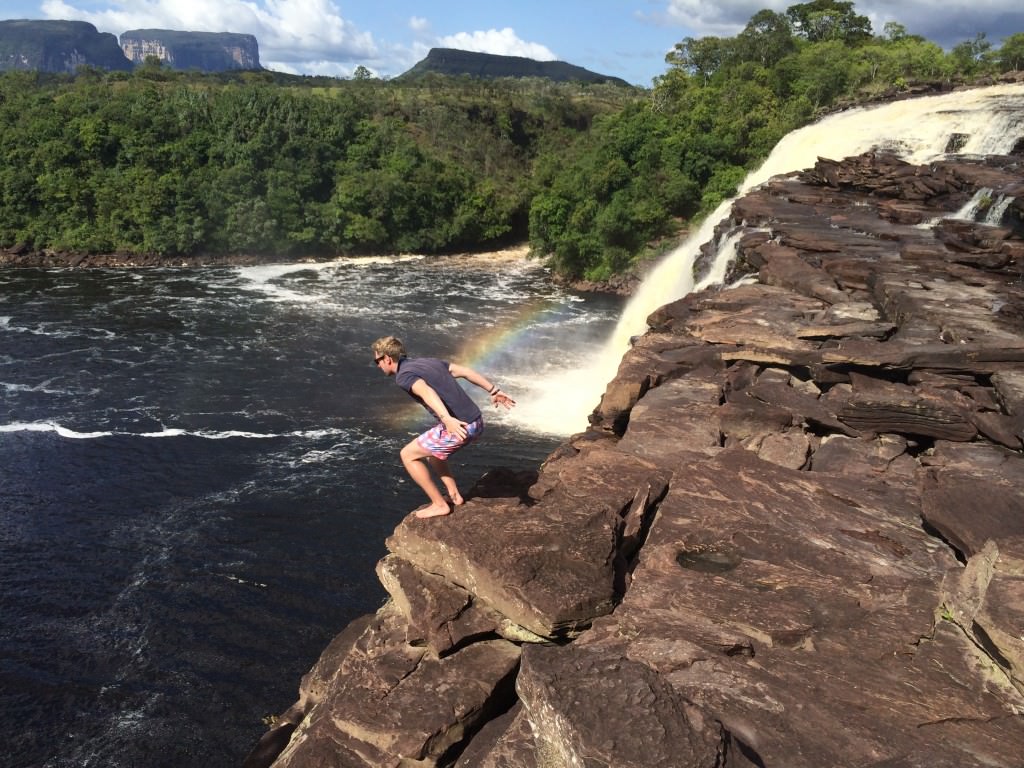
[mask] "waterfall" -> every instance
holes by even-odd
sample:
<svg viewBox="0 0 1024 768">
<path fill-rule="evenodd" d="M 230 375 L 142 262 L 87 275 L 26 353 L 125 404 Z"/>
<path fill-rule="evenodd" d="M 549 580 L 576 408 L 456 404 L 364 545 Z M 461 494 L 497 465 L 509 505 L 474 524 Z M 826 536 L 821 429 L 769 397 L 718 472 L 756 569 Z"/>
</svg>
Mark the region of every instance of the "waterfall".
<svg viewBox="0 0 1024 768">
<path fill-rule="evenodd" d="M 974 221 L 984 202 L 991 201 L 993 190 L 986 187 L 982 187 L 957 211 L 947 218 L 969 221 Z"/>
<path fill-rule="evenodd" d="M 1001 224 L 1004 215 L 1009 206 L 1015 200 L 1014 196 L 1000 195 L 996 202 L 992 204 L 986 213 L 984 223 L 995 225 Z"/>
<path fill-rule="evenodd" d="M 1007 209 L 1015 198 L 1001 193 L 996 200 L 992 201 L 993 190 L 984 186 L 976 191 L 972 197 L 957 211 L 945 217 L 967 221 L 977 221 L 979 212 L 984 210 L 983 223 L 993 225 L 999 225 Z M 933 221 L 923 226 L 931 226 L 942 218 Z"/>
<path fill-rule="evenodd" d="M 879 106 L 858 108 L 835 114 L 784 136 L 761 167 L 747 176 L 737 193 L 737 198 L 775 176 L 812 167 L 819 157 L 838 160 L 876 149 L 890 150 L 909 163 L 922 164 L 949 154 L 976 156 L 1008 153 L 1024 135 L 1024 84 L 1007 84 L 893 102 Z M 657 308 L 692 291 L 720 281 L 735 250 L 735 238 L 726 237 L 717 252 L 711 273 L 700 286 L 694 286 L 693 267 L 702 244 L 710 240 L 716 227 L 729 212 L 735 198 L 723 202 L 698 228 L 651 270 L 627 304 L 616 329 L 600 354 L 586 365 L 539 383 L 530 396 L 538 399 L 523 422 L 526 427 L 568 435 L 585 429 L 587 416 L 598 403 L 608 381 L 612 380 L 631 338 L 646 331 L 646 318 Z"/>
</svg>

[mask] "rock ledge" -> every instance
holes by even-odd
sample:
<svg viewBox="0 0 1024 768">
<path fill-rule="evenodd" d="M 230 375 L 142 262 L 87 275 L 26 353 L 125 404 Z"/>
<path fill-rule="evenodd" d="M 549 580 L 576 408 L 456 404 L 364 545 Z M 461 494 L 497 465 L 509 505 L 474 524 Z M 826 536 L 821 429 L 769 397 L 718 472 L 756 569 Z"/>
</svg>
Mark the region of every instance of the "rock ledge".
<svg viewBox="0 0 1024 768">
<path fill-rule="evenodd" d="M 340 634 L 301 683 L 298 701 L 277 720 L 245 763 L 254 766 L 457 766 L 461 768 L 584 766 L 959 768 L 1020 765 L 1024 747 L 1024 294 L 1024 175 L 1017 157 L 916 166 L 871 153 L 774 180 L 735 203 L 729 227 L 743 231 L 733 276 L 750 278 L 737 289 L 696 293 L 653 312 L 649 330 L 625 356 L 585 432 L 567 441 L 536 471 L 495 470 L 480 480 L 463 509 L 440 522 L 407 519 L 397 527 L 377 572 L 392 598 L 377 614 L 356 622 Z M 982 188 L 1011 201 L 1002 220 L 990 225 L 949 217 Z"/>
</svg>

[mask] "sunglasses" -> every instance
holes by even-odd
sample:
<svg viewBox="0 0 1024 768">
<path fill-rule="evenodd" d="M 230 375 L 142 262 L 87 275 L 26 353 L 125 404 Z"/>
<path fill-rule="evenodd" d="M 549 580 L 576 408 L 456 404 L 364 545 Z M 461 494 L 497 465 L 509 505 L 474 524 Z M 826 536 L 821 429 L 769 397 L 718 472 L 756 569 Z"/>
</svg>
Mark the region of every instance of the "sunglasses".
<svg viewBox="0 0 1024 768">
<path fill-rule="evenodd" d="M 386 355 L 382 355 L 374 358 L 374 365 L 379 365 L 380 361 L 383 360 Z"/>
</svg>

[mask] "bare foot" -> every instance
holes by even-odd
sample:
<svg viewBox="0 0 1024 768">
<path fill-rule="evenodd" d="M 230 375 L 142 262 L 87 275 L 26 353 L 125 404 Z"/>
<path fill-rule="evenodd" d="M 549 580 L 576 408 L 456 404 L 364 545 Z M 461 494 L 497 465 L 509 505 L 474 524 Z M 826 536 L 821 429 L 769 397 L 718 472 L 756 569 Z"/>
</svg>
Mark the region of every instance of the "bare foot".
<svg viewBox="0 0 1024 768">
<path fill-rule="evenodd" d="M 451 513 L 451 507 L 446 504 L 439 507 L 432 504 L 426 504 L 416 509 L 414 513 L 417 518 L 428 518 L 447 515 Z"/>
<path fill-rule="evenodd" d="M 459 506 L 464 503 L 464 499 L 456 486 L 455 488 L 453 481 L 450 485 L 446 481 L 444 491 L 446 495 L 446 500 L 453 506 Z"/>
</svg>

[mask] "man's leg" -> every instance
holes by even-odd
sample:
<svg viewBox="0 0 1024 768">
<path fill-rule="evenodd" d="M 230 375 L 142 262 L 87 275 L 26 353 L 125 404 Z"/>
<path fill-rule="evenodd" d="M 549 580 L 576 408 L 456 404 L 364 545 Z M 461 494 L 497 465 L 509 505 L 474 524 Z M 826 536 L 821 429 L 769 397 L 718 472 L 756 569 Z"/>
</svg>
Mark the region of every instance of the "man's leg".
<svg viewBox="0 0 1024 768">
<path fill-rule="evenodd" d="M 404 467 L 412 479 L 426 494 L 430 500 L 430 505 L 416 511 L 416 515 L 421 518 L 445 515 L 451 511 L 448 504 L 432 479 L 427 464 L 422 460 L 432 456 L 414 439 L 401 449 L 400 454 Z"/>
<path fill-rule="evenodd" d="M 443 483 L 453 504 L 457 507 L 465 502 L 459 491 L 455 480 L 450 470 L 448 461 L 440 459 L 432 455 L 428 455 L 427 460 L 431 467 Z"/>
</svg>

